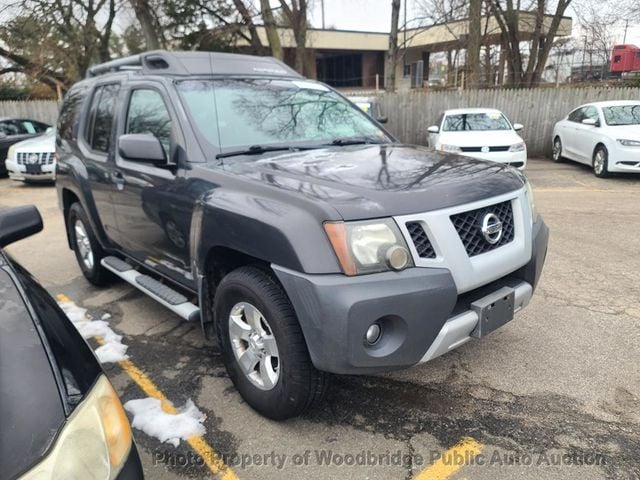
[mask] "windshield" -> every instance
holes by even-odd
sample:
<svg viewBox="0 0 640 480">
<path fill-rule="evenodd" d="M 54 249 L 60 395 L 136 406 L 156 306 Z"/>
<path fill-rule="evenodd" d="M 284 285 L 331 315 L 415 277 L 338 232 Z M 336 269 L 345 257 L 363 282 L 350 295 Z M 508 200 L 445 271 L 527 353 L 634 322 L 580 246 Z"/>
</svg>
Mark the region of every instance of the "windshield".
<svg viewBox="0 0 640 480">
<path fill-rule="evenodd" d="M 248 80 L 227 79 L 223 80 L 187 80 L 176 83 L 178 90 L 200 133 L 209 144 L 219 149 L 259 146 L 266 147 L 285 144 L 291 146 L 329 144 L 338 139 L 362 138 L 372 142 L 386 142 L 390 140 L 365 114 L 347 102 L 339 95 L 323 85 L 308 81 L 256 79 Z"/>
<path fill-rule="evenodd" d="M 611 126 L 640 125 L 640 104 L 635 105 L 615 106 L 609 107 L 605 107 L 602 109 L 607 125 Z"/>
<path fill-rule="evenodd" d="M 481 131 L 504 130 L 510 130 L 511 127 L 504 115 L 498 112 L 493 113 L 475 113 L 447 115 L 445 118 L 442 131 Z"/>
</svg>

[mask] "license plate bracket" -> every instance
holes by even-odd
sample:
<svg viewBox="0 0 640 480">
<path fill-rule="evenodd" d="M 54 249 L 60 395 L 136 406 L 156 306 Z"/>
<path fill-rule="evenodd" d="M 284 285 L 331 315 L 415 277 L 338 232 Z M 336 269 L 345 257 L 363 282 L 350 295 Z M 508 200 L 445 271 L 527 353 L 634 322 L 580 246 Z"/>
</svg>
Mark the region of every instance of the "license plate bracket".
<svg viewBox="0 0 640 480">
<path fill-rule="evenodd" d="M 40 164 L 26 164 L 26 173 L 29 174 L 37 174 L 42 172 L 42 169 Z"/>
<path fill-rule="evenodd" d="M 483 337 L 512 320 L 514 316 L 515 293 L 514 289 L 507 287 L 502 288 L 490 294 L 471 303 L 471 309 L 477 313 L 479 319 L 476 326 L 470 335 L 475 338 L 479 338 Z"/>
</svg>

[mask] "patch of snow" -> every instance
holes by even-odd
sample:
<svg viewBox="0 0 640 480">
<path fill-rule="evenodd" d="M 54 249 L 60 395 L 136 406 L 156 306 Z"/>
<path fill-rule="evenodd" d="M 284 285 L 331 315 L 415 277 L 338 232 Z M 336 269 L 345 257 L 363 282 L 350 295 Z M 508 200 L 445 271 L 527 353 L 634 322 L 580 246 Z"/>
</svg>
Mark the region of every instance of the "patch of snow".
<svg viewBox="0 0 640 480">
<path fill-rule="evenodd" d="M 95 337 L 100 337 L 104 343 L 94 351 L 100 363 L 115 363 L 127 359 L 126 351 L 128 347 L 121 343 L 122 337 L 113 331 L 106 320 L 110 319 L 111 315 L 107 313 L 103 314 L 100 320 L 94 320 L 87 313 L 87 309 L 78 306 L 73 302 L 58 302 L 61 308 L 72 322 L 84 339 L 89 339 Z"/>
<path fill-rule="evenodd" d="M 95 353 L 100 363 L 116 363 L 127 359 L 126 351 L 129 347 L 119 342 L 115 342 L 111 341 L 113 342 L 108 342 L 101 346 L 96 349 Z"/>
<path fill-rule="evenodd" d="M 162 442 L 167 442 L 178 448 L 181 439 L 185 440 L 191 437 L 204 435 L 206 431 L 203 423 L 207 416 L 197 408 L 191 399 L 187 400 L 186 404 L 175 414 L 163 412 L 160 399 L 148 397 L 149 398 L 130 400 L 124 404 L 125 409 L 133 415 L 132 426 L 158 439 Z"/>
</svg>

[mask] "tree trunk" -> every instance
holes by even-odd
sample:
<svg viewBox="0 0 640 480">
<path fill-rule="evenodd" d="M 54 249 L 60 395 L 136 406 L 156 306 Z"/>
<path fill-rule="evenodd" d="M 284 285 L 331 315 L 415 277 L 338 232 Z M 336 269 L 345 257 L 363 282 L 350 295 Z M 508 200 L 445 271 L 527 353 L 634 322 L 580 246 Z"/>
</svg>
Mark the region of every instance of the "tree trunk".
<svg viewBox="0 0 640 480">
<path fill-rule="evenodd" d="M 263 21 L 269 44 L 271 51 L 271 55 L 279 60 L 283 60 L 283 53 L 280 40 L 277 29 L 277 26 L 274 19 L 272 10 L 270 6 L 269 0 L 261 0 L 260 2 Z"/>
<path fill-rule="evenodd" d="M 235 6 L 242 19 L 243 23 L 249 31 L 250 43 L 254 54 L 259 55 L 264 54 L 264 49 L 251 14 L 245 4 L 243 0 L 232 0 Z"/>
<path fill-rule="evenodd" d="M 302 74 L 306 74 L 306 47 L 307 25 L 307 0 L 291 0 L 291 6 L 284 0 L 280 0 L 283 11 L 291 26 L 296 44 L 294 66 L 295 70 Z"/>
<path fill-rule="evenodd" d="M 467 70 L 467 84 L 468 88 L 478 88 L 479 84 L 480 68 L 480 55 L 481 33 L 481 14 L 482 0 L 470 0 L 469 23 L 466 70 Z"/>
<path fill-rule="evenodd" d="M 148 50 L 154 50 L 162 48 L 164 43 L 164 39 L 158 27 L 157 22 L 151 11 L 151 7 L 149 4 L 148 0 L 129 0 L 132 6 L 137 19 L 140 24 L 145 41 L 147 51 Z"/>
<path fill-rule="evenodd" d="M 100 39 L 99 52 L 99 57 L 101 62 L 106 62 L 110 60 L 110 45 L 109 45 L 111 37 L 113 23 L 116 15 L 116 0 L 109 0 L 109 12 L 107 21 Z"/>
<path fill-rule="evenodd" d="M 396 71 L 398 52 L 398 28 L 400 8 L 401 3 L 400 0 L 392 0 L 392 5 L 391 26 L 389 40 L 389 47 L 387 52 L 385 70 L 385 89 L 389 92 L 394 92 L 396 87 Z"/>
</svg>

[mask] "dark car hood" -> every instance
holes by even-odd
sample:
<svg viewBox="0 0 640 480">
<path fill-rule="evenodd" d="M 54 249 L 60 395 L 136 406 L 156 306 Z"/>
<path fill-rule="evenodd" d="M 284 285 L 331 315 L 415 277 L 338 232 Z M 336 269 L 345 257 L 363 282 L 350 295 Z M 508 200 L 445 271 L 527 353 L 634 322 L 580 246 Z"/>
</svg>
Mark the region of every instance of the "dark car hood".
<svg viewBox="0 0 640 480">
<path fill-rule="evenodd" d="M 429 150 L 423 147 L 393 144 L 383 145 L 363 145 L 344 147 L 334 147 L 274 155 L 251 161 L 226 159 L 224 167 L 226 171 L 256 180 L 276 188 L 294 192 L 316 201 L 325 201 L 335 208 L 345 220 L 372 218 L 415 213 L 434 210 L 479 200 L 522 188 L 525 182 L 523 174 L 507 166 Z"/>
<path fill-rule="evenodd" d="M 0 415 L 2 422 L 0 429 L 0 478 L 13 478 L 41 459 L 65 421 L 65 414 L 59 389 L 54 377 L 50 362 L 35 325 L 12 278 L 0 251 Z"/>
</svg>

